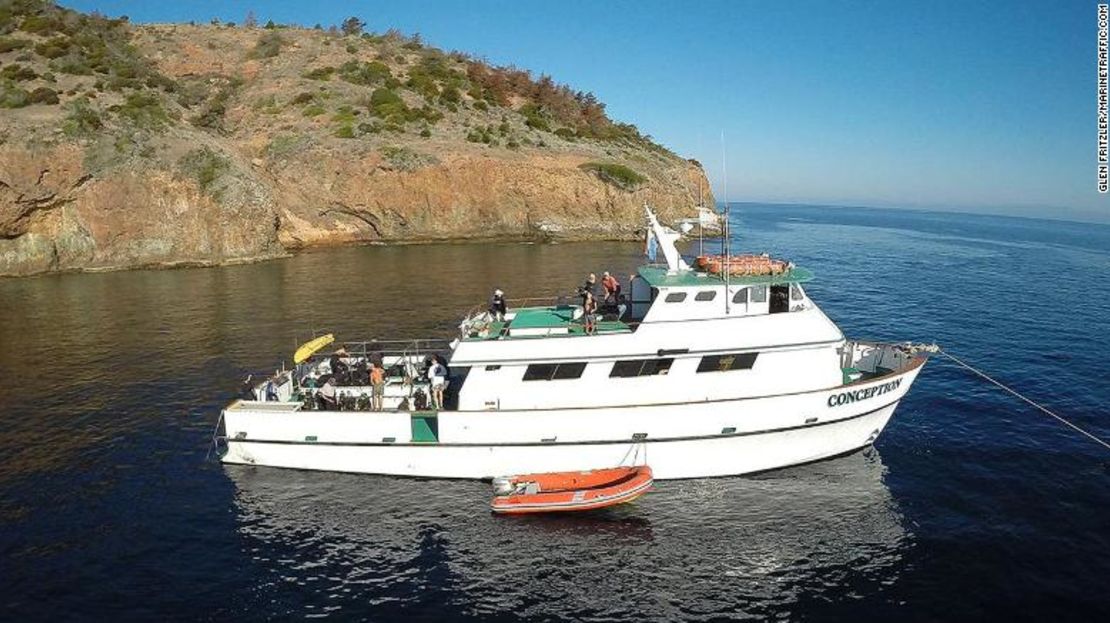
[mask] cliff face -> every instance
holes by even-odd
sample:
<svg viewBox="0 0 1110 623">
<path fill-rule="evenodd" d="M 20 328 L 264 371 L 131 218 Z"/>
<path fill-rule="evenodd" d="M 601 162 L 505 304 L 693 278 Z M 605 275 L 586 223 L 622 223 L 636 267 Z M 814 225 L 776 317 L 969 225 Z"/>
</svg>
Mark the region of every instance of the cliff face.
<svg viewBox="0 0 1110 623">
<path fill-rule="evenodd" d="M 630 238 L 643 226 L 642 206 L 648 202 L 667 220 L 691 215 L 700 196 L 711 202 L 702 168 L 659 147 L 629 126 L 611 122 L 594 98 L 514 70 L 494 68 L 459 54 L 450 55 L 398 35 L 343 34 L 312 29 L 270 29 L 217 26 L 133 26 L 29 1 L 0 17 L 0 236 L 0 275 L 238 261 L 279 256 L 299 248 L 347 243 L 482 238 Z"/>
</svg>

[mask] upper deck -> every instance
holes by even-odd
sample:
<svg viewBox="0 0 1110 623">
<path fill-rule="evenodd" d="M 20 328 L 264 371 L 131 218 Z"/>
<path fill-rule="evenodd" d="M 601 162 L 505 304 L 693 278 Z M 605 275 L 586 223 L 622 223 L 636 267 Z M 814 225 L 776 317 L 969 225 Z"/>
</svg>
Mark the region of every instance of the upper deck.
<svg viewBox="0 0 1110 623">
<path fill-rule="evenodd" d="M 788 271 L 773 275 L 756 275 L 730 276 L 727 281 L 722 275 L 691 268 L 669 272 L 665 266 L 646 265 L 638 268 L 638 274 L 628 288 L 619 305 L 611 307 L 609 313 L 603 313 L 596 325 L 596 334 L 632 333 L 645 318 L 659 290 L 669 291 L 687 289 L 718 289 L 723 291 L 727 285 L 730 299 L 736 300 L 737 292 L 746 288 L 763 289 L 761 294 L 752 296 L 753 304 L 749 311 L 744 303 L 744 313 L 767 313 L 772 310 L 756 308 L 756 300 L 766 301 L 766 288 L 777 286 L 787 287 L 812 280 L 814 275 L 809 270 L 792 265 Z M 474 310 L 463 322 L 461 336 L 464 341 L 492 341 L 496 340 L 583 336 L 588 335 L 585 329 L 582 306 L 566 302 L 564 297 L 545 305 L 510 306 L 504 321 L 494 319 L 488 314 Z M 703 315 L 709 309 L 701 308 L 695 316 Z M 534 298 L 522 303 L 536 303 Z M 739 314 L 728 312 L 729 316 Z"/>
<path fill-rule="evenodd" d="M 557 304 L 546 306 L 539 306 L 510 309 L 503 322 L 494 320 L 480 324 L 465 332 L 462 339 L 483 341 L 508 338 L 521 339 L 561 336 L 577 336 L 586 335 L 584 323 L 581 321 L 582 309 L 580 305 Z M 599 320 L 596 324 L 596 333 L 603 334 L 631 332 L 632 328 L 627 322 L 615 320 Z"/>
</svg>

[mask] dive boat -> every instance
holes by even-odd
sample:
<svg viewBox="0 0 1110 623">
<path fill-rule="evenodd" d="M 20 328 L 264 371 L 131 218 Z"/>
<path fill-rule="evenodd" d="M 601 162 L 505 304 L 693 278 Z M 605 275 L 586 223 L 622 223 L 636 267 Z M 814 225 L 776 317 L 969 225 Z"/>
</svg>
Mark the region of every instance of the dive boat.
<svg viewBox="0 0 1110 623">
<path fill-rule="evenodd" d="M 318 338 L 299 351 L 293 368 L 278 371 L 222 410 L 224 463 L 435 478 L 491 479 L 498 476 L 603 469 L 626 463 L 634 447 L 650 455 L 654 479 L 673 479 L 736 475 L 785 467 L 850 453 L 873 444 L 927 361 L 928 350 L 904 344 L 847 339 L 803 289 L 814 274 L 785 260 L 743 260 L 774 269 L 725 270 L 741 263 L 735 255 L 718 258 L 718 271 L 682 257 L 676 245 L 682 234 L 663 224 L 645 207 L 650 260 L 626 283 L 619 303 L 603 309 L 593 331 L 586 331 L 581 300 L 555 299 L 546 304 L 512 305 L 503 316 L 479 307 L 464 316 L 455 335 L 444 339 L 344 341 L 334 353 L 323 353 L 333 336 Z M 446 365 L 448 381 L 440 408 L 431 403 L 427 370 L 434 357 Z M 385 369 L 379 409 L 366 370 L 372 361 Z"/>
<path fill-rule="evenodd" d="M 644 494 L 651 488 L 653 481 L 651 468 L 645 465 L 638 466 L 571 472 L 547 473 L 495 478 L 493 483 L 498 492 L 491 504 L 491 511 L 500 514 L 525 514 L 593 510 L 629 502 Z"/>
</svg>

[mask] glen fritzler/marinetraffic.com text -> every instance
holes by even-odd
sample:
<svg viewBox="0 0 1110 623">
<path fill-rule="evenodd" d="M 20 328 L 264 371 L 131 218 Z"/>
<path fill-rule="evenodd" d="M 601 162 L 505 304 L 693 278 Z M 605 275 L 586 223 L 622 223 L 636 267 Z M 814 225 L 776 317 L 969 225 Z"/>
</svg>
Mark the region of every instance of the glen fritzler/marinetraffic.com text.
<svg viewBox="0 0 1110 623">
<path fill-rule="evenodd" d="M 1108 36 L 1110 29 L 1110 4 L 1097 4 L 1097 126 L 1098 192 L 1107 193 L 1110 188 L 1110 144 L 1110 119 L 1108 115 L 1108 72 L 1110 72 L 1110 48 L 1108 48 Z"/>
</svg>

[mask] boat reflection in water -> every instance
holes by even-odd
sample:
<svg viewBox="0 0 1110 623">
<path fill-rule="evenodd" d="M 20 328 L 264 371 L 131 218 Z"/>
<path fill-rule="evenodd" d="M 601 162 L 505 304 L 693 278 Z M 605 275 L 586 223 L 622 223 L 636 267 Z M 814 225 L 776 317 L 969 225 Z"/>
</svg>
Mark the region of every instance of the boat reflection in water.
<svg viewBox="0 0 1110 623">
<path fill-rule="evenodd" d="M 488 512 L 489 484 L 470 481 L 432 481 L 231 466 L 225 467 L 236 487 L 240 528 L 255 564 L 277 579 L 265 592 L 274 603 L 303 614 L 339 610 L 344 613 L 479 615 L 496 613 L 533 617 L 631 617 L 662 620 L 728 614 L 762 615 L 786 609 L 803 598 L 838 601 L 849 591 L 874 591 L 897 580 L 902 556 L 913 544 L 896 504 L 883 482 L 885 467 L 874 449 L 838 459 L 752 477 L 662 482 L 637 502 L 589 513 L 520 517 L 499 517 Z M 282 597 L 282 585 L 297 586 L 296 597 Z"/>
</svg>

